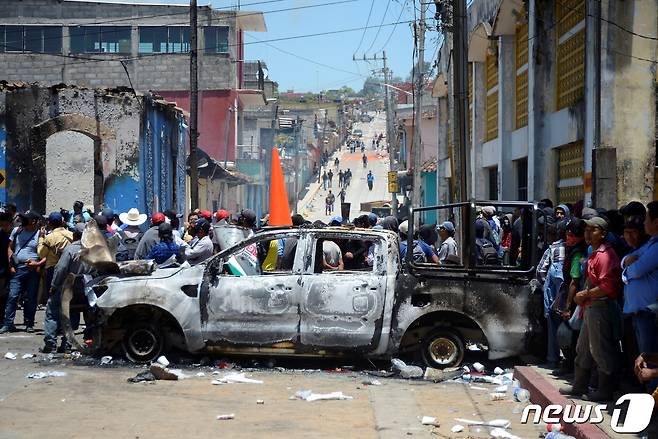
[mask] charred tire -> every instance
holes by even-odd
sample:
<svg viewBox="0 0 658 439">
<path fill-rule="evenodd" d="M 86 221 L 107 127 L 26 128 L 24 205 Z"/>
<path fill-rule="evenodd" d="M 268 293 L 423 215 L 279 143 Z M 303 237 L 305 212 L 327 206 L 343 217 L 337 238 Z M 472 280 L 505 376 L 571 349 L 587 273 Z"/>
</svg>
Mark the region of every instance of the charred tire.
<svg viewBox="0 0 658 439">
<path fill-rule="evenodd" d="M 138 322 L 129 327 L 124 336 L 122 342 L 122 346 L 123 352 L 127 359 L 133 362 L 140 363 L 145 363 L 153 361 L 161 355 L 165 347 L 165 338 L 159 327 L 149 322 Z"/>
<path fill-rule="evenodd" d="M 440 369 L 457 366 L 462 362 L 465 354 L 465 348 L 464 343 L 459 333 L 453 330 L 445 328 L 439 328 L 429 332 L 422 341 L 421 346 L 421 355 L 423 360 L 427 366 Z"/>
</svg>

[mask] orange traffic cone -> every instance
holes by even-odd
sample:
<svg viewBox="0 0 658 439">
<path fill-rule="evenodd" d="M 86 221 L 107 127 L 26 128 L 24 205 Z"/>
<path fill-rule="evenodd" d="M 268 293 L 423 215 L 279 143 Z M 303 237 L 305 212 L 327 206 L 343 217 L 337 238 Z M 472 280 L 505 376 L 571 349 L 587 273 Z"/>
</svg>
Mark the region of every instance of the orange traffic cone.
<svg viewBox="0 0 658 439">
<path fill-rule="evenodd" d="M 291 215 L 288 203 L 288 198 L 281 164 L 277 147 L 272 149 L 271 171 L 270 194 L 270 209 L 268 225 L 273 226 L 292 226 Z"/>
</svg>

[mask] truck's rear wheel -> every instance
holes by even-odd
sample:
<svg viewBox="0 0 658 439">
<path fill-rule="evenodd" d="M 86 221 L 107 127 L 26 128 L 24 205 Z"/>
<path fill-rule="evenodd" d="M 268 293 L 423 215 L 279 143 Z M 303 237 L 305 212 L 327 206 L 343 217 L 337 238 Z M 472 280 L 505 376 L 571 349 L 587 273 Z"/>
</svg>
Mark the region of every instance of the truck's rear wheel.
<svg viewBox="0 0 658 439">
<path fill-rule="evenodd" d="M 124 336 L 122 343 L 123 352 L 127 359 L 134 362 L 141 363 L 151 362 L 158 358 L 164 350 L 165 342 L 164 336 L 161 330 L 155 325 L 151 323 L 139 321 L 129 327 Z"/>
<path fill-rule="evenodd" d="M 424 361 L 427 366 L 440 369 L 457 366 L 462 362 L 465 354 L 465 350 L 464 343 L 461 337 L 457 332 L 450 329 L 442 328 L 438 328 L 428 333 L 421 344 L 421 354 Z"/>
</svg>

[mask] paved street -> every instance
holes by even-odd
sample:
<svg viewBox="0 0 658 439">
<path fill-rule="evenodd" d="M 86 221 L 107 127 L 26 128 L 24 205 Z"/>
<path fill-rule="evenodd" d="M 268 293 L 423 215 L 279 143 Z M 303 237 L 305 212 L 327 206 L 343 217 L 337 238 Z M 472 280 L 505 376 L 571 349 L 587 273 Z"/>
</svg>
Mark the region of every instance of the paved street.
<svg viewBox="0 0 658 439">
<path fill-rule="evenodd" d="M 219 376 L 212 375 L 213 367 L 192 367 L 201 357 L 185 360 L 183 370 L 191 378 L 180 381 L 161 381 L 131 384 L 125 381 L 144 369 L 115 359 L 112 365 L 101 367 L 99 359 L 82 358 L 76 361 L 57 354 L 51 359 L 37 351 L 41 343 L 41 334 L 30 335 L 21 332 L 0 336 L 0 354 L 17 353 L 17 360 L 0 359 L 0 438 L 89 438 L 141 438 L 220 437 L 299 437 L 300 433 L 312 438 L 397 438 L 410 436 L 422 438 L 439 437 L 489 437 L 488 429 L 474 427 L 455 434 L 450 431 L 459 417 L 476 420 L 509 419 L 512 423 L 511 432 L 520 437 L 536 438 L 540 427 L 519 426 L 521 405 L 510 401 L 490 401 L 491 385 L 471 385 L 456 382 L 434 383 L 368 376 L 365 372 L 336 373 L 336 368 L 351 363 L 326 360 L 278 360 L 274 368 L 250 368 L 243 371 L 264 384 L 239 384 L 211 385 L 211 381 L 231 371 L 221 370 Z M 310 389 L 317 393 L 342 392 L 353 400 L 309 402 L 289 399 L 297 390 Z M 63 371 L 67 376 L 39 379 L 26 379 L 29 372 Z M 423 416 L 436 417 L 441 427 L 423 426 L 418 419 Z M 235 419 L 222 421 L 215 419 L 219 414 L 235 414 Z M 253 365 L 250 359 L 228 359 L 243 365 Z M 380 380 L 381 386 L 365 385 L 363 380 Z M 22 359 L 24 353 L 34 353 L 36 358 Z M 267 363 L 267 359 L 257 359 L 261 365 Z M 40 322 L 44 315 L 40 312 L 37 317 Z M 264 405 L 257 404 L 257 400 L 264 400 Z M 202 371 L 206 376 L 196 377 Z"/>
<path fill-rule="evenodd" d="M 329 168 L 334 172 L 333 185 L 325 191 L 319 183 L 312 184 L 308 194 L 300 203 L 299 210 L 309 221 L 321 220 L 326 222 L 334 215 L 340 215 L 340 205 L 338 181 L 338 171 L 351 169 L 353 175 L 351 184 L 346 191 L 346 203 L 350 203 L 350 220 L 362 213 L 361 204 L 366 202 L 391 200 L 387 184 L 387 173 L 389 169 L 389 161 L 386 142 L 380 142 L 380 149 L 372 150 L 372 140 L 376 134 L 385 133 L 385 116 L 382 112 L 369 123 L 356 122 L 353 129 L 361 129 L 368 159 L 368 165 L 365 169 L 362 164 L 362 153 L 358 150 L 352 154 L 344 146 L 330 158 Z M 325 216 L 325 199 L 330 189 L 336 195 L 336 200 L 334 214 Z M 372 171 L 375 178 L 373 190 L 368 189 L 366 178 L 368 171 Z M 340 162 L 338 170 L 333 163 L 336 156 Z"/>
</svg>

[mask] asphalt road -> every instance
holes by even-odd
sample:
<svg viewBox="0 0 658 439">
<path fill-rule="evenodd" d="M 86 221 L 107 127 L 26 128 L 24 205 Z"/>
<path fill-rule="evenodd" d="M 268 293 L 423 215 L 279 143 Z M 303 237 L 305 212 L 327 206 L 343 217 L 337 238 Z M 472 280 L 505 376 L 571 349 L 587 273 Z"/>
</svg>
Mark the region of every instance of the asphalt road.
<svg viewBox="0 0 658 439">
<path fill-rule="evenodd" d="M 265 437 L 280 438 L 385 438 L 418 437 L 490 438 L 488 428 L 473 427 L 460 433 L 451 433 L 456 417 L 476 420 L 509 419 L 512 423 L 511 433 L 524 438 L 537 438 L 540 427 L 519 425 L 521 405 L 510 400 L 490 401 L 492 386 L 485 384 L 471 385 L 459 382 L 432 383 L 423 381 L 372 377 L 364 371 L 353 371 L 343 367 L 351 361 L 338 362 L 329 360 L 278 360 L 273 367 L 252 367 L 254 359 L 227 359 L 249 367 L 242 370 L 250 377 L 261 380 L 264 384 L 238 384 L 212 385 L 211 381 L 230 372 L 207 366 L 194 366 L 201 357 L 177 360 L 189 378 L 179 381 L 159 381 L 133 384 L 125 381 L 145 369 L 115 358 L 111 365 L 101 366 L 99 360 L 85 357 L 76 360 L 59 355 L 51 357 L 38 353 L 42 333 L 30 335 L 20 332 L 0 336 L 0 438 L 156 438 L 206 437 L 241 438 Z M 354 398 L 350 400 L 310 402 L 290 399 L 297 391 L 308 389 L 318 393 L 341 392 Z M 67 376 L 28 380 L 27 373 L 48 371 L 64 371 Z M 440 427 L 421 425 L 421 416 L 436 417 Z M 216 420 L 220 414 L 235 414 L 233 420 Z M 8 352 L 19 354 L 16 360 L 1 359 Z M 382 385 L 365 385 L 364 380 L 378 379 Z M 21 359 L 25 353 L 35 354 L 35 358 Z M 216 358 L 205 360 L 214 366 L 219 362 Z M 43 312 L 38 312 L 37 321 L 43 321 Z M 256 359 L 263 366 L 268 359 Z"/>
<path fill-rule="evenodd" d="M 380 142 L 380 149 L 372 149 L 372 140 L 376 134 L 385 133 L 386 126 L 384 114 L 376 115 L 372 114 L 376 117 L 369 123 L 356 122 L 354 126 L 355 129 L 360 128 L 363 132 L 363 140 L 366 146 L 366 154 L 368 158 L 368 165 L 364 169 L 360 150 L 352 154 L 344 147 L 331 158 L 328 168 L 332 170 L 334 174 L 332 187 L 325 190 L 316 184 L 311 186 L 310 193 L 300 204 L 300 210 L 306 218 L 312 221 L 319 220 L 326 222 L 334 215 L 340 215 L 340 205 L 338 181 L 338 171 L 351 169 L 353 175 L 351 184 L 346 191 L 346 202 L 351 204 L 350 209 L 350 220 L 367 211 L 361 209 L 363 203 L 375 201 L 390 201 L 391 196 L 388 192 L 387 175 L 389 168 L 389 161 L 386 142 Z M 336 197 L 335 210 L 333 214 L 325 215 L 325 199 L 330 189 Z M 375 178 L 372 192 L 368 187 L 366 177 L 371 170 Z M 334 160 L 337 156 L 339 160 L 339 168 L 334 167 Z"/>
</svg>

